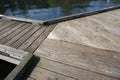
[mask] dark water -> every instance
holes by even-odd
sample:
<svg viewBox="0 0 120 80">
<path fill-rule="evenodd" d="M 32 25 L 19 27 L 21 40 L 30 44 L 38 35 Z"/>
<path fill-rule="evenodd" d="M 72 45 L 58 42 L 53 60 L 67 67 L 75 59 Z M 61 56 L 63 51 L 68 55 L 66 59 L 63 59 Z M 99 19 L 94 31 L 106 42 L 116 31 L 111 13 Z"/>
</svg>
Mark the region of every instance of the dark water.
<svg viewBox="0 0 120 80">
<path fill-rule="evenodd" d="M 0 60 L 0 80 L 4 80 L 5 76 L 6 78 L 7 76 L 16 66 L 15 64 L 12 64 L 2 60 Z"/>
<path fill-rule="evenodd" d="M 73 14 L 80 13 L 84 12 L 91 11 L 99 9 L 110 6 L 115 6 L 120 5 L 120 0 L 0 0 L 0 14 L 8 15 L 13 16 L 25 18 L 40 20 L 45 20 L 57 18 L 64 16 L 70 15 Z"/>
</svg>

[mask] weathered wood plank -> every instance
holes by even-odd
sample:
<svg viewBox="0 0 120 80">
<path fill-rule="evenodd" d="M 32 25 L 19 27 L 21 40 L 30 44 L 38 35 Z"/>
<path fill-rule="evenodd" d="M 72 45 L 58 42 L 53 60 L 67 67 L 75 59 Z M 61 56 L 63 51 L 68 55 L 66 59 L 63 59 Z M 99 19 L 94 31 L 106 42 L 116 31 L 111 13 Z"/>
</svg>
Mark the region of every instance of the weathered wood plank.
<svg viewBox="0 0 120 80">
<path fill-rule="evenodd" d="M 0 28 L 0 34 L 2 34 L 7 31 L 12 27 L 13 27 L 19 23 L 17 22 L 9 22 L 9 23 Z"/>
<path fill-rule="evenodd" d="M 41 37 L 37 38 L 38 39 L 34 41 L 31 45 L 32 46 L 30 46 L 25 50 L 27 51 L 31 53 L 32 53 L 39 47 L 43 40 L 47 37 L 50 32 L 54 29 L 55 25 L 50 25 L 52 26 L 43 26 L 45 27 L 49 27 L 47 29 L 43 31 L 43 33 L 39 36 Z"/>
<path fill-rule="evenodd" d="M 13 48 L 3 45 L 0 44 L 0 49 L 1 53 L 0 54 L 3 55 L 10 57 L 14 59 L 21 60 L 22 61 L 25 55 L 28 54 L 28 53 L 21 50 L 17 50 Z"/>
<path fill-rule="evenodd" d="M 31 77 L 30 77 L 26 79 L 29 80 L 37 80 L 35 79 Z"/>
<path fill-rule="evenodd" d="M 54 71 L 49 71 L 49 70 L 37 67 L 36 67 L 30 75 L 30 77 L 32 77 L 33 80 L 77 80 L 72 78 L 71 78 L 64 75 L 62 75 L 58 73 L 52 72 Z M 29 78 L 27 79 L 29 80 Z M 31 80 L 32 79 L 30 79 L 30 80 Z"/>
<path fill-rule="evenodd" d="M 116 11 L 111 11 L 108 13 L 115 15 L 120 16 L 120 14 L 119 10 L 114 10 Z"/>
<path fill-rule="evenodd" d="M 100 45 L 104 47 L 106 47 L 110 49 L 112 49 L 109 47 L 115 48 L 111 46 L 113 45 L 111 44 L 115 45 L 115 43 L 113 39 L 114 39 L 118 40 L 116 39 L 120 37 L 117 35 L 119 35 L 118 31 L 120 30 L 117 26 L 117 28 L 113 26 L 113 28 L 111 23 L 111 25 L 107 25 L 109 24 L 104 21 L 101 21 L 101 19 L 97 19 L 93 21 L 88 19 L 86 19 L 82 21 L 80 20 L 78 21 L 82 22 L 80 24 L 85 26 L 89 26 L 88 27 L 87 31 L 91 32 L 91 36 L 90 34 L 89 37 L 87 33 L 88 32 L 84 32 L 86 36 L 84 36 L 90 40 L 88 41 L 92 40 L 90 41 L 94 41 L 95 44 L 95 41 L 98 46 Z M 89 24 L 84 23 L 86 22 Z M 92 18 L 96 19 L 93 17 L 92 17 Z M 90 26 L 92 27 L 89 27 Z M 114 31 L 115 30 L 117 31 Z"/>
<path fill-rule="evenodd" d="M 36 31 L 37 30 L 39 29 L 39 26 L 31 26 L 32 28 L 30 31 L 25 34 L 18 40 L 11 45 L 13 47 L 17 48 L 22 44 L 33 35 Z"/>
<path fill-rule="evenodd" d="M 113 26 L 112 24 L 113 23 L 109 24 L 110 22 L 105 23 L 107 22 L 101 20 L 100 18 L 98 22 L 98 19 L 96 19 L 97 24 L 98 23 L 104 26 L 103 27 L 100 31 L 100 27 L 99 29 L 99 33 L 101 34 L 98 34 L 103 36 L 103 39 L 102 37 L 100 38 L 101 37 L 96 38 L 97 45 L 98 44 L 100 44 L 106 48 L 103 49 L 116 50 L 114 51 L 119 51 L 119 47 L 120 47 L 118 44 L 120 44 L 119 39 L 120 41 L 120 36 L 119 32 L 120 28 L 119 27 L 119 23 L 115 23 L 118 25 L 114 26 L 116 25 Z M 94 17 L 91 19 L 95 19 Z"/>
<path fill-rule="evenodd" d="M 20 62 L 19 60 L 13 59 L 13 58 L 1 55 L 0 54 L 0 59 L 14 64 L 18 65 Z"/>
<path fill-rule="evenodd" d="M 2 27 L 2 26 L 7 24 L 9 21 L 3 20 L 0 22 L 0 27 Z"/>
<path fill-rule="evenodd" d="M 29 26 L 31 25 L 28 24 L 26 25 L 25 25 L 19 28 L 15 31 L 7 36 L 1 39 L 0 42 L 2 44 L 9 44 L 7 42 L 17 35 L 23 31 Z"/>
<path fill-rule="evenodd" d="M 30 61 L 33 56 L 33 55 L 27 52 L 22 51 L 23 53 L 27 53 L 24 57 L 24 58 L 20 63 L 20 64 L 15 67 L 11 72 L 4 80 L 16 80 L 21 79 L 22 76 L 23 78 L 23 75 L 27 68 L 30 68 L 28 66 L 30 65 Z M 20 49 L 20 51 L 21 51 L 21 50 Z"/>
<path fill-rule="evenodd" d="M 2 25 L 6 25 L 7 23 L 11 22 L 11 20 L 8 19 L 5 19 L 5 18 L 0 19 L 2 21 L 0 22 L 0 26 L 2 26 Z M 1 23 L 3 23 L 1 24 Z M 5 23 L 6 23 L 6 24 Z"/>
<path fill-rule="evenodd" d="M 32 30 L 32 26 L 28 25 L 30 26 L 27 26 L 27 28 L 18 34 L 10 40 L 4 44 L 8 45 L 11 45 L 16 41 L 19 39 L 25 34 L 29 31 Z"/>
<path fill-rule="evenodd" d="M 0 42 L 1 44 L 5 44 L 22 50 L 28 51 L 32 54 L 37 48 L 37 52 L 33 53 L 41 57 L 41 62 L 37 65 L 37 69 L 35 68 L 30 77 L 34 79 L 40 80 L 44 80 L 53 79 L 51 80 L 58 79 L 63 80 L 67 79 L 74 80 L 104 80 L 102 79 L 109 80 L 119 80 L 120 78 L 120 63 L 119 65 L 120 59 L 120 52 L 119 54 L 120 48 L 119 42 L 120 38 L 120 32 L 119 34 L 120 28 L 119 26 L 120 22 L 119 11 L 115 10 L 116 13 L 114 15 L 111 11 L 99 14 L 86 17 L 69 21 L 63 22 L 64 23 L 59 23 L 56 28 L 54 30 L 52 29 L 56 26 L 50 25 L 52 26 L 42 26 L 42 28 L 38 27 L 37 28 L 32 26 L 33 24 L 26 23 L 22 22 L 12 21 L 8 20 L 0 21 L 0 29 L 1 33 L 0 38 Z M 46 41 L 41 45 L 43 41 L 52 30 L 53 30 L 53 31 L 49 36 L 47 39 L 54 39 L 54 41 Z M 87 46 L 91 46 L 94 47 L 99 48 L 101 49 L 97 49 L 89 47 Z M 20 23 L 19 25 L 15 25 L 11 23 Z M 23 27 L 21 23 L 26 24 L 25 27 L 23 24 Z M 102 49 L 106 49 L 107 50 L 102 50 Z M 110 50 L 114 50 L 115 51 L 110 51 Z M 86 46 L 82 46 L 84 45 L 88 45 Z M 21 25 L 21 28 L 19 28 L 20 26 Z M 117 51 L 119 52 L 114 52 Z"/>
<path fill-rule="evenodd" d="M 119 29 L 120 31 L 119 23 L 119 19 L 115 20 L 117 18 L 115 18 L 111 20 L 111 18 L 110 18 L 106 15 L 108 17 L 104 18 L 104 16 L 102 12 L 101 14 L 90 16 L 78 19 L 73 20 L 60 23 L 56 26 L 56 27 L 48 37 L 48 38 L 53 39 L 67 41 L 73 43 L 81 44 L 86 45 L 93 47 L 104 49 L 118 51 L 120 51 L 120 46 L 117 44 L 120 44 L 119 42 L 120 38 L 120 36 Z M 99 15 L 103 15 L 103 17 L 101 17 L 101 19 Z M 99 18 L 95 18 L 95 17 L 99 17 Z M 114 20 L 114 24 L 113 22 Z"/>
<path fill-rule="evenodd" d="M 73 45 L 69 48 L 68 48 L 64 46 L 65 42 L 61 42 L 61 43 L 58 41 L 51 41 L 47 42 L 46 39 L 41 46 L 36 50 L 35 54 L 38 56 L 43 57 L 56 61 L 67 64 L 78 67 L 79 68 L 81 68 L 93 71 L 99 73 L 104 74 L 109 76 L 113 76 L 119 78 L 120 78 L 120 63 L 119 65 L 120 60 L 118 57 L 116 60 L 116 58 L 104 56 L 103 54 L 107 54 L 108 54 L 108 56 L 110 51 L 98 50 L 94 48 L 95 49 L 89 48 L 91 47 L 83 47 L 80 45 L 78 45 L 80 46 L 75 48 L 80 48 L 79 51 L 71 47 L 74 46 L 75 46 L 75 44 Z M 118 55 L 115 55 L 116 56 L 120 57 L 120 53 L 118 54 L 116 52 L 112 52 Z M 89 52 L 90 50 L 95 51 L 93 52 Z M 81 47 L 83 50 L 80 51 Z M 101 51 L 101 52 L 102 54 L 99 53 L 99 51 Z M 71 43 L 67 43 L 65 44 L 69 44 Z M 90 49 L 88 50 L 87 50 L 88 48 Z M 85 49 L 83 48 L 87 48 Z M 103 53 L 102 52 L 103 51 Z"/>
<path fill-rule="evenodd" d="M 112 16 L 111 14 L 108 14 L 108 13 L 107 14 L 106 13 L 102 15 L 99 15 L 97 16 L 97 15 L 92 16 L 91 19 L 96 19 L 96 21 L 98 21 L 99 24 L 99 21 L 102 22 L 103 24 L 100 25 L 106 24 L 106 27 L 108 25 L 108 28 L 110 25 L 112 27 L 114 26 L 116 28 L 119 26 L 120 23 L 120 19 L 114 16 Z M 109 25 L 108 23 L 110 23 Z M 90 17 L 87 17 L 90 18 Z M 98 20 L 100 20 L 98 21 Z M 114 22 L 113 22 L 114 21 Z"/>
<path fill-rule="evenodd" d="M 0 34 L 0 39 L 1 39 L 7 36 L 18 29 L 19 28 L 23 26 L 24 25 L 26 24 L 23 23 L 19 24 L 15 26 L 13 26 L 15 27 L 10 30 L 1 35 Z"/>
<path fill-rule="evenodd" d="M 109 26 L 110 21 L 109 23 L 106 23 L 106 21 L 101 21 L 102 18 L 94 20 L 92 20 L 96 18 L 93 17 L 89 19 L 88 18 L 83 20 L 84 21 L 80 20 L 78 20 L 82 23 L 79 23 L 83 25 L 81 26 L 88 26 L 87 32 L 83 32 L 85 33 L 83 34 L 85 38 L 89 39 L 89 43 L 91 40 L 91 44 L 93 41 L 93 45 L 95 43 L 97 45 L 96 48 L 98 45 L 98 48 L 102 48 L 103 46 L 103 49 L 107 49 L 112 50 L 119 51 L 119 48 L 120 46 L 116 44 L 119 44 L 120 35 L 119 32 L 120 28 L 118 26 L 116 27 L 117 26 L 112 26 L 112 22 Z M 86 23 L 87 21 L 87 25 Z M 117 22 L 116 24 L 118 24 Z M 89 31 L 89 35 L 88 33 Z M 91 46 L 90 44 L 89 46 Z M 89 27 L 90 26 L 92 27 Z"/>
<path fill-rule="evenodd" d="M 2 22 L 3 21 L 1 17 L 0 18 L 0 22 Z"/>
<path fill-rule="evenodd" d="M 40 27 L 36 33 L 35 32 L 33 36 L 32 36 L 23 43 L 18 49 L 25 50 L 34 42 L 37 38 L 41 36 L 42 32 L 48 27 L 42 26 L 44 27 Z"/>
<path fill-rule="evenodd" d="M 59 62 L 48 60 L 50 59 L 41 58 L 41 60 L 37 66 L 41 68 L 43 68 L 57 73 L 65 75 L 71 77 L 75 79 L 82 80 L 120 80 L 109 76 L 104 76 L 106 75 L 99 74 L 86 70 L 80 69 L 79 67 L 79 69 L 72 66 L 60 63 L 57 63 Z"/>
</svg>

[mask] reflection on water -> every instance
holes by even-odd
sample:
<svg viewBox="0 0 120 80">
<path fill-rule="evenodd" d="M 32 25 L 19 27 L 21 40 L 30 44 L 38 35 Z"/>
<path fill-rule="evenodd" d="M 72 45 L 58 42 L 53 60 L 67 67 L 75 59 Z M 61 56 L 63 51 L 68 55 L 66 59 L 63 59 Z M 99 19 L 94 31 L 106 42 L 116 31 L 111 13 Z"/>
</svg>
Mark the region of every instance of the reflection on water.
<svg viewBox="0 0 120 80">
<path fill-rule="evenodd" d="M 44 20 L 56 18 L 69 15 L 83 12 L 95 10 L 110 6 L 113 6 L 120 5 L 120 0 L 0 0 L 0 14 L 3 14 L 13 16 L 27 18 L 40 20 Z"/>
</svg>

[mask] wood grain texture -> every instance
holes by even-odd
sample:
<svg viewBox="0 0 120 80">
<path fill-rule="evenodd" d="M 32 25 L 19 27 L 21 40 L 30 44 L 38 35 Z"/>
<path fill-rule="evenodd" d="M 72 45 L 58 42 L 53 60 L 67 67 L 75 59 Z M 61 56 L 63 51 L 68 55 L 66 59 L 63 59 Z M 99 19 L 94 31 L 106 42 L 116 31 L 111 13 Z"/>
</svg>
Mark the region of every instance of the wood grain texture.
<svg viewBox="0 0 120 80">
<path fill-rule="evenodd" d="M 23 74 L 25 70 L 25 67 L 27 67 L 29 61 L 32 57 L 34 55 L 27 52 L 20 50 L 18 50 L 14 48 L 12 48 L 8 46 L 2 45 L 0 43 L 0 59 L 14 64 L 16 65 L 14 69 L 12 69 L 12 71 L 6 76 L 4 80 L 16 80 L 20 79 L 21 74 Z M 9 69 L 9 66 L 8 67 Z"/>
<path fill-rule="evenodd" d="M 41 26 L 33 35 L 22 44 L 19 48 L 20 49 L 25 50 L 38 38 L 46 28 L 47 27 L 43 27 Z"/>
<path fill-rule="evenodd" d="M 44 68 L 51 71 L 64 75 L 70 77 L 74 79 L 83 80 L 118 80 L 118 79 L 110 77 L 111 76 L 107 76 L 100 74 L 95 73 L 87 70 L 81 69 L 79 67 L 79 69 L 72 66 L 60 63 L 59 63 L 55 61 L 50 60 L 45 58 L 41 58 L 41 61 L 38 65 L 39 67 Z"/>
<path fill-rule="evenodd" d="M 0 44 L 0 59 L 1 59 L 8 62 L 18 65 L 20 64 L 20 63 L 28 53 L 29 52 L 23 52 L 25 51 L 18 50 L 14 48 L 13 48 L 3 45 Z"/>
<path fill-rule="evenodd" d="M 0 44 L 1 44 L 13 47 L 19 49 L 30 52 L 31 53 L 32 53 L 39 47 L 42 42 L 54 28 L 57 25 L 52 24 L 54 25 L 46 25 L 48 26 L 40 25 L 35 25 L 35 22 L 34 24 L 18 21 L 13 21 L 6 18 L 4 19 L 0 22 Z"/>
<path fill-rule="evenodd" d="M 60 73 L 55 73 L 46 69 L 40 68 L 41 67 L 36 67 L 30 75 L 30 77 L 34 80 L 77 80 L 72 78 L 71 78 L 64 75 L 58 74 Z M 27 79 L 29 80 L 29 78 Z"/>
<path fill-rule="evenodd" d="M 40 47 L 36 50 L 35 54 L 38 56 L 52 60 L 65 64 L 68 64 L 69 66 L 73 66 L 79 69 L 80 68 L 84 69 L 98 73 L 99 73 L 110 76 L 118 78 L 120 78 L 120 63 L 119 65 L 120 59 L 119 60 L 120 53 L 116 52 L 108 51 L 100 49 L 101 50 L 90 47 L 82 45 L 78 45 L 66 42 L 62 41 L 58 41 L 54 40 L 46 39 Z M 76 48 L 80 49 L 78 50 L 74 49 Z M 66 46 L 65 45 L 65 44 L 70 44 Z M 118 58 L 117 58 L 114 56 L 118 56 Z M 68 47 L 69 45 L 70 47 L 70 48 Z M 105 53 L 105 57 L 104 55 Z M 71 45 L 73 46 L 70 46 Z M 90 51 L 92 52 L 89 52 Z M 111 56 L 108 56 L 109 55 Z"/>
<path fill-rule="evenodd" d="M 37 80 L 35 79 L 31 77 L 30 77 L 26 79 L 29 80 Z"/>
<path fill-rule="evenodd" d="M 53 30 L 56 24 L 55 25 L 45 26 L 43 27 L 47 27 L 46 30 L 44 30 L 42 34 L 30 45 L 34 45 L 32 46 L 30 46 L 25 50 L 31 53 L 33 53 L 40 45 L 45 39 L 46 37 L 47 39 L 48 34 Z"/>
<path fill-rule="evenodd" d="M 30 31 L 25 34 L 18 40 L 11 45 L 13 47 L 18 48 L 22 43 L 28 39 L 35 33 L 38 28 L 39 30 L 39 27 L 31 26 L 32 28 Z"/>
<path fill-rule="evenodd" d="M 120 16 L 118 15 L 112 15 L 109 13 L 113 12 L 114 14 L 114 10 L 112 11 L 99 14 L 86 17 L 72 20 L 70 21 L 63 22 L 58 24 L 56 27 L 48 37 L 48 38 L 53 39 L 67 41 L 73 43 L 81 44 L 97 48 L 103 49 L 112 50 L 120 52 L 120 44 L 119 46 L 120 42 Z M 120 13 L 120 9 L 118 9 L 117 12 Z"/>
<path fill-rule="evenodd" d="M 7 36 L 16 30 L 20 27 L 21 27 L 25 24 L 23 23 L 20 24 L 16 26 L 10 30 L 1 35 L 0 34 L 0 39 L 1 39 Z"/>
<path fill-rule="evenodd" d="M 8 54 L 8 57 L 11 57 L 22 61 L 25 55 L 29 53 L 19 50 L 17 50 L 13 48 L 3 45 L 0 45 L 0 51 L 4 53 L 3 54 L 1 53 L 3 56 L 5 53 L 6 57 Z"/>
<path fill-rule="evenodd" d="M 29 80 L 119 80 L 120 78 L 120 9 L 110 11 L 98 14 L 76 19 L 70 21 L 62 22 L 56 25 L 46 25 L 48 26 L 40 25 L 35 25 L 30 23 L 15 21 L 4 19 L 0 22 L 0 43 L 6 45 L 22 50 L 26 51 L 30 53 L 34 53 L 36 55 L 40 58 L 40 61 L 30 75 L 28 79 Z M 7 24 L 4 23 L 6 22 Z"/>
<path fill-rule="evenodd" d="M 20 63 L 20 64 L 15 67 L 9 74 L 10 75 L 6 75 L 8 76 L 3 80 L 17 80 L 21 79 L 21 76 L 22 78 L 25 72 L 27 68 L 28 70 L 30 63 L 31 59 L 33 56 L 33 54 L 26 52 L 22 51 L 23 53 L 27 53 L 24 57 L 24 58 Z M 21 51 L 20 49 L 19 51 Z"/>
<path fill-rule="evenodd" d="M 28 26 L 31 26 L 29 24 L 24 25 L 24 27 L 21 26 L 20 28 L 12 32 L 11 34 L 8 35 L 9 35 L 3 38 L 0 41 L 1 44 L 6 44 L 6 45 L 9 45 L 11 41 L 12 42 L 11 39 L 14 39 L 14 37 L 16 37 L 18 34 L 20 35 L 20 34 L 23 34 L 21 33 L 23 31 L 24 34 L 24 30 L 26 30 L 27 26 L 29 28 Z M 9 41 L 10 41 L 10 42 Z"/>
<path fill-rule="evenodd" d="M 8 36 L 6 40 L 6 38 L 3 39 L 3 41 L 1 41 L 3 45 L 5 43 L 7 45 L 11 45 L 19 39 L 25 34 L 33 28 L 30 26 L 28 27 L 21 32 L 19 33 L 15 36 L 14 35 L 12 39 L 11 36 Z"/>
<path fill-rule="evenodd" d="M 120 9 L 116 10 L 90 16 L 60 23 L 54 28 L 54 29 L 48 36 L 41 45 L 35 52 L 34 54 L 40 57 L 41 59 L 37 66 L 40 68 L 46 69 L 46 70 L 73 78 L 79 80 L 115 80 L 113 79 L 118 80 L 120 79 L 120 47 L 119 43 L 120 39 L 120 17 L 119 12 L 120 14 Z M 45 75 L 46 74 L 42 71 L 44 74 Z M 35 77 L 35 74 L 34 76 L 31 77 Z M 115 11 L 116 13 L 113 12 Z"/>
</svg>

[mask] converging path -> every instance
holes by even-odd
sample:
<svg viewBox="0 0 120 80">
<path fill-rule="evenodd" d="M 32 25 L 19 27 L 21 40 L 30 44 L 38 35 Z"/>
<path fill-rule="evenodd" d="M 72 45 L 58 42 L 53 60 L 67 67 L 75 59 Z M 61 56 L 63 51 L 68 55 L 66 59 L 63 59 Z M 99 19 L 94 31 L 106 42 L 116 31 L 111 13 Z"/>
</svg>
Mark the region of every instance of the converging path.
<svg viewBox="0 0 120 80">
<path fill-rule="evenodd" d="M 120 80 L 120 9 L 115 9 L 117 10 L 114 10 L 89 16 L 72 20 L 58 23 L 58 24 L 49 25 L 45 26 L 32 23 L 28 22 L 26 22 L 4 18 L 0 18 L 0 44 L 6 45 L 12 47 L 32 53 L 40 58 L 40 60 L 28 77 L 28 80 Z"/>
<path fill-rule="evenodd" d="M 15 21 L 8 19 L 4 18 L 1 18 L 0 21 L 0 44 L 2 44 L 13 47 L 17 49 L 19 49 L 30 52 L 31 53 L 33 53 L 39 46 L 42 42 L 52 30 L 55 26 L 56 25 L 45 26 L 34 24 L 25 22 Z"/>
<path fill-rule="evenodd" d="M 39 80 L 119 80 L 120 78 L 120 8 L 116 10 L 110 11 L 98 14 L 85 17 L 68 21 L 62 22 L 57 24 L 53 31 L 52 31 L 41 45 L 35 52 L 34 54 L 40 57 L 41 59 L 37 66 L 33 71 L 30 76 L 32 79 Z"/>
</svg>

